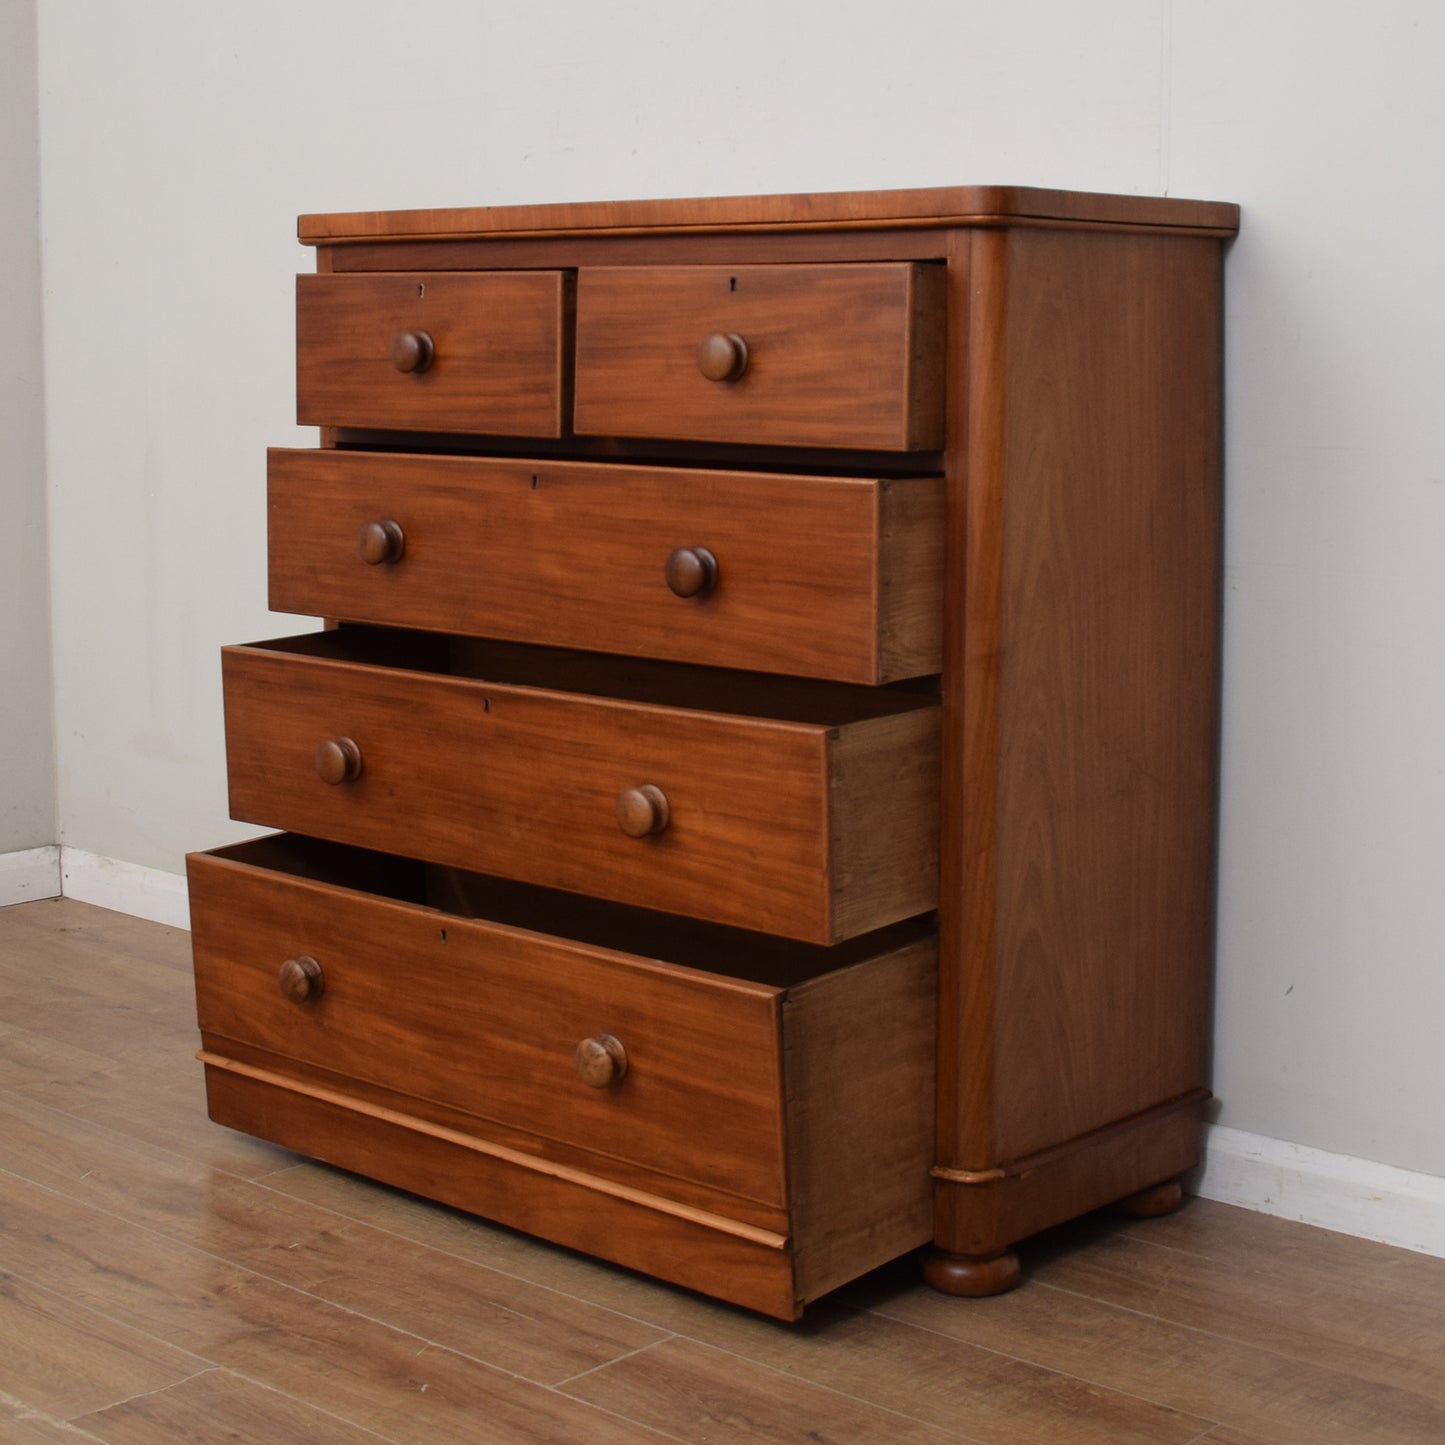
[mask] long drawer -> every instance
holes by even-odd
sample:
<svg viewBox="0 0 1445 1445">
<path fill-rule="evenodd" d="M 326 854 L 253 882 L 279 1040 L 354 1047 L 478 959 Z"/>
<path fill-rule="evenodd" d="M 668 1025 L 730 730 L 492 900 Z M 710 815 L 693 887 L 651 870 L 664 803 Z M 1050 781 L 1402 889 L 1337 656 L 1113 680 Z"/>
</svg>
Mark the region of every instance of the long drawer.
<svg viewBox="0 0 1445 1445">
<path fill-rule="evenodd" d="M 941 666 L 942 483 L 939 477 L 881 480 L 532 461 L 279 449 L 268 455 L 270 602 L 274 610 L 869 684 L 937 672 Z"/>
<path fill-rule="evenodd" d="M 668 1228 L 680 1219 L 751 1247 L 760 1259 L 732 1285 L 744 1302 L 779 1314 L 924 1240 L 930 1227 L 931 1074 L 935 949 L 931 936 L 906 926 L 830 950 L 799 946 L 435 869 L 284 834 L 189 858 L 198 1011 L 216 1118 L 246 1128 L 257 1096 L 268 1099 L 268 1136 L 410 1188 L 418 1152 L 380 1146 L 399 1131 L 463 1154 L 452 1200 L 565 1242 L 596 1248 L 571 1222 L 587 1208 L 537 1211 L 535 1190 L 591 1195 L 600 1214 L 620 1200 Z M 688 1284 L 695 1262 L 662 1246 L 647 1267 Z M 310 1133 L 322 1106 L 347 1122 L 319 1141 Z M 602 1254 L 638 1249 L 625 1231 Z M 745 1281 L 760 1272 L 769 1281 L 760 1299 Z"/>
<path fill-rule="evenodd" d="M 937 899 L 939 712 L 931 697 L 505 645 L 347 626 L 332 632 L 223 650 L 226 728 L 232 814 L 237 819 L 822 944 L 832 943 L 932 909 Z"/>
</svg>

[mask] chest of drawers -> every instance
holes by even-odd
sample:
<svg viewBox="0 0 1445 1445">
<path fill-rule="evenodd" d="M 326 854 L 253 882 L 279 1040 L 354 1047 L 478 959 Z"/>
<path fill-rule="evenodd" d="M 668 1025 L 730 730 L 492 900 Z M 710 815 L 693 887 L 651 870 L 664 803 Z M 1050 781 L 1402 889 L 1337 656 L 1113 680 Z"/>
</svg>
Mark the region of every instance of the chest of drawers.
<svg viewBox="0 0 1445 1445">
<path fill-rule="evenodd" d="M 1221 248 L 1238 221 L 1229 205 L 980 187 L 930 191 L 303 217 L 319 266 L 297 284 L 298 419 L 322 428 L 319 450 L 273 450 L 268 465 L 271 606 L 332 619 L 326 632 L 226 649 L 223 662 L 232 816 L 283 832 L 189 858 L 199 1018 L 211 1113 L 219 1122 L 544 1237 L 783 1318 L 871 1267 L 929 1244 L 928 1278 L 952 1293 L 994 1293 L 1018 1276 L 1013 1244 L 1042 1228 L 1114 1200 L 1161 1209 L 1198 1154 L 1211 908 L 1217 651 Z"/>
</svg>

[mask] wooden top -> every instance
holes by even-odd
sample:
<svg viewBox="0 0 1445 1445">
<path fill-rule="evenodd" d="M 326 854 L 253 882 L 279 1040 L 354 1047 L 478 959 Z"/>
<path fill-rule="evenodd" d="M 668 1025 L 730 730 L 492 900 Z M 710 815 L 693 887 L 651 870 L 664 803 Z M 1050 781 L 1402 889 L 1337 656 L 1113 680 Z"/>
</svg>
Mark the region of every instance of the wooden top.
<svg viewBox="0 0 1445 1445">
<path fill-rule="evenodd" d="M 299 217 L 298 236 L 304 244 L 341 244 L 384 240 L 469 239 L 504 236 L 588 235 L 868 228 L 917 228 L 1044 223 L 1163 227 L 1230 235 L 1239 229 L 1239 208 L 1235 204 L 1166 198 L 1085 193 L 1006 186 L 967 186 L 927 189 L 670 200 L 620 201 L 309 215 Z"/>
</svg>

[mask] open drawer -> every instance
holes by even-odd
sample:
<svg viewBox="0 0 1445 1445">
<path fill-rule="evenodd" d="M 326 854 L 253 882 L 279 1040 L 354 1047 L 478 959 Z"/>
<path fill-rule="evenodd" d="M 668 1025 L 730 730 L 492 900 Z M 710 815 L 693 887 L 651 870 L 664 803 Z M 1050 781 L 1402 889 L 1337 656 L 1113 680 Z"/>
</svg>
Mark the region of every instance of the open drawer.
<svg viewBox="0 0 1445 1445">
<path fill-rule="evenodd" d="M 233 816 L 244 821 L 827 945 L 929 911 L 937 904 L 939 709 L 933 696 L 350 626 L 329 632 L 223 650 L 228 771 Z"/>
<path fill-rule="evenodd" d="M 930 1237 L 936 943 L 919 925 L 902 925 L 831 949 L 807 946 L 467 874 L 307 838 L 280 834 L 189 858 L 198 1009 L 212 1118 L 332 1163 L 780 1317 Z"/>
</svg>

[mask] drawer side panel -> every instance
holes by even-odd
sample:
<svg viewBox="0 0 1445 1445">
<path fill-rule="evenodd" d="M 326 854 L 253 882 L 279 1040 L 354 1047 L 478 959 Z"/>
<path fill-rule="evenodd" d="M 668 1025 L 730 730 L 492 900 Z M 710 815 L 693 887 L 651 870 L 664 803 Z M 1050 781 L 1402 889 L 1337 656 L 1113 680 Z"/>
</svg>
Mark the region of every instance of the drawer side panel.
<svg viewBox="0 0 1445 1445">
<path fill-rule="evenodd" d="M 830 880 L 835 934 L 847 938 L 865 928 L 921 914 L 935 907 L 938 901 L 941 714 L 935 708 L 862 721 L 840 732 L 830 741 Z"/>
<path fill-rule="evenodd" d="M 798 1296 L 804 1303 L 928 1241 L 933 1227 L 933 1195 L 930 1172 L 933 1156 L 937 947 L 932 940 L 803 984 L 790 993 L 784 1014 L 784 1070 L 788 1102 L 790 1194 L 794 1213 Z"/>
</svg>

